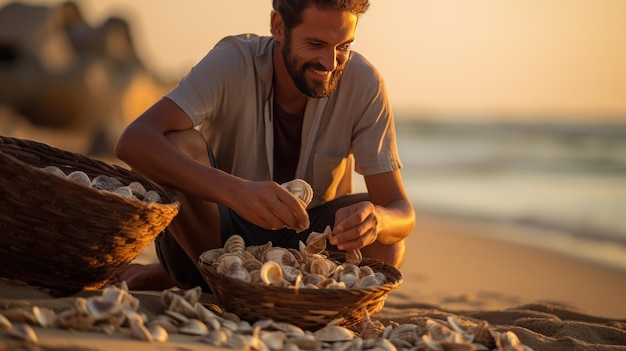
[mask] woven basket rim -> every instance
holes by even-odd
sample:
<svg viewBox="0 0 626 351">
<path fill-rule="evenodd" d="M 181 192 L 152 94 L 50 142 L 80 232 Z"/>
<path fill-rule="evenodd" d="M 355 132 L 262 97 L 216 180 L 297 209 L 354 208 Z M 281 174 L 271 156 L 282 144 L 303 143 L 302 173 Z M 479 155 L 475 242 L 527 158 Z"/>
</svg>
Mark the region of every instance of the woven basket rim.
<svg viewBox="0 0 626 351">
<path fill-rule="evenodd" d="M 180 207 L 180 203 L 172 191 L 156 183 L 142 175 L 126 168 L 99 160 L 90 158 L 73 152 L 56 148 L 40 142 L 31 140 L 0 136 L 0 157 L 5 159 L 9 163 L 8 167 L 20 167 L 36 174 L 41 179 L 67 187 L 73 190 L 97 196 L 105 197 L 108 201 L 112 201 L 129 205 L 141 207 L 162 206 L 173 206 Z M 37 167 L 22 160 L 7 151 L 9 149 L 22 149 L 25 147 L 46 149 L 51 150 L 76 159 L 73 161 L 88 162 L 94 166 L 101 168 L 104 172 L 125 173 L 143 184 L 155 189 L 168 202 L 146 202 L 134 199 L 129 199 L 115 194 L 109 191 L 99 189 L 77 182 L 57 176 L 46 171 L 41 167 Z M 11 141 L 6 144 L 5 141 Z"/>
</svg>

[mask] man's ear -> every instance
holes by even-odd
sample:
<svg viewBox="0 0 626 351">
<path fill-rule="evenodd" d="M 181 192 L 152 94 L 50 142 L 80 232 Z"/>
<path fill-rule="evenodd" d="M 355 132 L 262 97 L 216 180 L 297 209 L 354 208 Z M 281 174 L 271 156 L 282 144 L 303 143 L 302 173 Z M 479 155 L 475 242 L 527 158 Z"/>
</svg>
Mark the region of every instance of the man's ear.
<svg viewBox="0 0 626 351">
<path fill-rule="evenodd" d="M 271 26 L 270 30 L 275 40 L 279 42 L 282 42 L 284 38 L 285 28 L 284 21 L 283 23 L 282 17 L 278 12 L 274 11 L 271 16 Z"/>
</svg>

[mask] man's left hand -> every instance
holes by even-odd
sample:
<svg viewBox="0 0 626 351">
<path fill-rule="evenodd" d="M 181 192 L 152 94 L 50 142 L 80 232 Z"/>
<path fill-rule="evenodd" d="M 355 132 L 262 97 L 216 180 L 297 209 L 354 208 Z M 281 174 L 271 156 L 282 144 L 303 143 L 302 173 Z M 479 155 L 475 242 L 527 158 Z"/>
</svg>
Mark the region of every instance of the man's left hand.
<svg viewBox="0 0 626 351">
<path fill-rule="evenodd" d="M 372 202 L 364 201 L 340 209 L 336 212 L 334 228 L 331 236 L 329 239 L 331 245 L 335 245 L 339 250 L 345 250 L 360 249 L 373 243 L 377 240 L 379 230 L 379 222 L 376 211 L 376 207 Z"/>
</svg>

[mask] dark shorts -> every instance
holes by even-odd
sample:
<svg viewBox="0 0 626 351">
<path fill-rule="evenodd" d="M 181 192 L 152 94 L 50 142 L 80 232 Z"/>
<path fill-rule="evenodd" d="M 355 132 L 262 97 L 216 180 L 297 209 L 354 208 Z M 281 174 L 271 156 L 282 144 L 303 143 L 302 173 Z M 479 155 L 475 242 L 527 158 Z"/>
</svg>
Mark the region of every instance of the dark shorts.
<svg viewBox="0 0 626 351">
<path fill-rule="evenodd" d="M 292 229 L 266 230 L 247 221 L 225 206 L 219 206 L 220 212 L 222 244 L 231 236 L 235 234 L 241 235 L 244 239 L 246 246 L 261 245 L 271 241 L 274 246 L 298 249 L 300 241 L 306 242 L 306 238 L 312 231 L 323 232 L 327 225 L 333 226 L 336 211 L 340 208 L 369 199 L 368 194 L 362 193 L 342 197 L 309 210 L 310 227 L 306 231 L 299 233 Z M 159 260 L 165 269 L 176 282 L 180 288 L 189 289 L 200 285 L 204 291 L 211 291 L 202 277 L 195 264 L 186 254 L 169 231 L 165 230 L 157 238 L 155 242 L 156 250 Z"/>
</svg>

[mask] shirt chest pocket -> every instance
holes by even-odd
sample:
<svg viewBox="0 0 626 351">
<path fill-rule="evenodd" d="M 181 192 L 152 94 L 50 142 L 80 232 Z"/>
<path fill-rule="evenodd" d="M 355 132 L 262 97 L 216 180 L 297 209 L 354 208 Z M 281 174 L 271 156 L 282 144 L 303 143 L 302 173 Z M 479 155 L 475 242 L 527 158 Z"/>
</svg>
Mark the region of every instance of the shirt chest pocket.
<svg viewBox="0 0 626 351">
<path fill-rule="evenodd" d="M 315 154 L 313 162 L 312 180 L 312 184 L 314 191 L 314 198 L 311 207 L 313 207 L 334 199 L 338 197 L 352 193 L 352 178 L 353 160 L 351 156 L 341 157 L 333 157 L 321 154 Z"/>
</svg>

